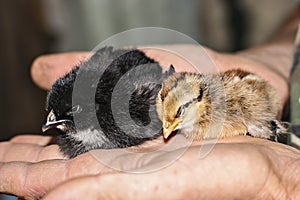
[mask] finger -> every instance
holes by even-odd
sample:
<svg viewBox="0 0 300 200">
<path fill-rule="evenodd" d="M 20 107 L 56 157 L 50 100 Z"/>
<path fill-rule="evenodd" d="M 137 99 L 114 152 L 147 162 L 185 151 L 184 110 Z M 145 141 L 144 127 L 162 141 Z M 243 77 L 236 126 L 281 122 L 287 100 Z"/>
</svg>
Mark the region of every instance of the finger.
<svg viewBox="0 0 300 200">
<path fill-rule="evenodd" d="M 92 176 L 74 179 L 64 184 L 50 192 L 44 199 L 50 200 L 59 198 L 62 199 L 83 199 L 81 198 L 90 199 L 184 199 L 179 192 L 178 184 L 175 184 L 187 180 L 182 177 L 175 175 L 173 169 L 168 168 L 157 172 L 149 174 L 128 174 L 124 173 L 103 175 Z M 182 168 L 177 166 L 176 170 L 180 171 Z M 170 193 L 170 191 L 176 188 L 177 189 Z M 159 176 L 160 182 L 158 179 Z M 180 181 L 181 177 L 182 181 Z M 188 186 L 186 185 L 182 187 Z"/>
<path fill-rule="evenodd" d="M 59 198 L 62 199 L 83 199 L 81 198 L 90 199 L 183 199 L 183 198 L 179 192 L 178 183 L 182 177 L 175 175 L 175 177 L 172 169 L 168 168 L 168 169 L 149 174 L 128 174 L 124 173 L 92 176 L 80 178 L 70 181 L 51 191 L 44 199 L 50 200 Z M 169 191 L 177 188 L 171 193 Z M 161 181 L 157 181 L 159 176 Z M 181 167 L 176 169 L 180 171 Z M 181 180 L 185 182 L 185 179 Z"/>
<path fill-rule="evenodd" d="M 96 160 L 89 154 L 85 154 L 71 160 L 49 160 L 41 162 L 35 163 L 18 162 L 2 163 L 0 165 L 0 193 L 6 193 L 13 194 L 17 196 L 28 198 L 38 198 L 43 196 L 47 192 L 63 182 L 70 179 L 82 176 L 94 175 L 100 173 L 109 173 L 114 171 L 106 167 Z"/>
<path fill-rule="evenodd" d="M 45 199 L 80 199 L 84 198 L 91 199 L 181 199 L 234 198 L 238 198 L 241 196 L 254 197 L 260 190 L 264 188 L 264 184 L 270 174 L 266 168 L 268 164 L 263 156 L 256 151 L 252 151 L 253 147 L 247 145 L 245 152 L 250 153 L 246 156 L 240 152 L 243 145 L 237 144 L 233 145 L 234 148 L 228 151 L 228 145 L 222 143 L 219 147 L 214 149 L 209 156 L 204 159 L 198 159 L 198 148 L 192 148 L 171 166 L 164 168 L 153 173 L 133 174 L 120 173 L 116 174 L 103 174 L 75 179 L 68 182 L 55 189 L 46 196 Z M 259 179 L 251 181 L 255 174 L 260 174 Z M 255 157 L 257 166 L 253 166 L 249 163 L 253 162 Z M 266 173 L 260 168 L 264 167 Z M 238 189 L 239 193 L 235 193 Z M 158 157 L 157 161 L 161 160 Z"/>
<path fill-rule="evenodd" d="M 197 66 L 206 66 L 206 68 L 214 68 L 213 63 L 208 59 L 207 51 L 202 48 L 196 46 L 188 45 L 181 45 L 179 46 L 145 47 L 139 49 L 145 52 L 147 56 L 151 57 L 167 68 L 172 64 L 173 64 L 178 72 L 183 71 L 192 71 L 197 72 Z M 71 53 L 62 53 L 58 54 L 44 55 L 39 57 L 34 61 L 32 66 L 31 73 L 33 79 L 36 84 L 42 88 L 49 89 L 54 82 L 58 78 L 62 76 L 71 70 L 83 60 L 87 59 L 91 53 L 85 52 L 73 52 Z M 189 53 L 189 52 L 193 51 L 193 54 Z"/>
<path fill-rule="evenodd" d="M 70 181 L 55 189 L 49 193 L 43 198 L 44 200 L 69 199 L 75 199 L 73 200 L 80 199 L 114 199 L 111 197 L 115 196 L 113 197 L 119 196 L 117 192 L 119 192 L 117 190 L 109 195 L 103 195 L 105 194 L 100 195 L 101 191 L 95 192 L 100 189 L 97 180 L 98 179 L 94 176 L 88 176 L 90 177 L 85 177 L 76 179 L 72 181 Z M 124 196 L 122 199 L 126 199 Z M 119 198 L 114 198 L 117 199 Z"/>
<path fill-rule="evenodd" d="M 45 136 L 29 135 L 20 135 L 13 137 L 10 141 L 10 142 L 17 143 L 25 143 L 41 145 L 45 145 L 49 144 L 49 143 L 52 139 L 52 137 L 50 136 Z"/>
<path fill-rule="evenodd" d="M 177 72 L 182 71 L 193 70 L 193 66 L 192 65 L 187 58 L 182 56 L 169 48 L 166 46 L 162 47 L 144 47 L 138 48 L 141 50 L 149 57 L 154 59 L 155 60 L 163 66 L 167 68 L 172 65 L 174 66 Z"/>
<path fill-rule="evenodd" d="M 45 163 L 33 164 L 22 162 L 0 163 L 0 170 L 1 174 L 0 179 L 1 183 L 0 188 L 0 193 L 14 194 L 19 197 L 29 197 L 32 199 L 37 199 L 45 194 L 48 189 L 51 188 L 65 180 L 65 164 L 59 160 L 55 160 L 50 163 Z M 45 173 L 40 173 L 42 169 Z M 43 169 L 40 167 L 46 167 Z M 50 170 L 44 170 L 46 169 L 52 169 Z"/>
<path fill-rule="evenodd" d="M 201 46 L 197 45 L 160 45 L 162 46 L 148 47 L 140 47 L 139 49 L 143 51 L 146 55 L 160 63 L 162 65 L 168 68 L 172 64 L 175 68 L 176 72 L 188 71 L 191 72 L 210 72 L 216 69 L 215 63 L 211 60 L 211 54 L 214 52 L 206 48 L 202 48 Z"/>
<path fill-rule="evenodd" d="M 64 53 L 56 54 L 44 55 L 39 57 L 33 62 L 31 70 L 31 75 L 33 79 L 34 82 L 39 86 L 44 89 L 50 89 L 51 85 L 60 77 L 66 74 L 83 60 L 84 60 L 88 57 L 89 53 L 87 52 L 73 52 L 71 53 Z"/>
<path fill-rule="evenodd" d="M 26 143 L 1 142 L 0 145 L 0 161 L 2 162 L 21 161 L 32 162 L 36 162 L 44 160 L 55 159 L 60 159 L 64 158 L 63 154 L 60 151 L 58 146 L 56 145 L 52 145 L 46 146 L 46 147 L 34 144 Z"/>
</svg>

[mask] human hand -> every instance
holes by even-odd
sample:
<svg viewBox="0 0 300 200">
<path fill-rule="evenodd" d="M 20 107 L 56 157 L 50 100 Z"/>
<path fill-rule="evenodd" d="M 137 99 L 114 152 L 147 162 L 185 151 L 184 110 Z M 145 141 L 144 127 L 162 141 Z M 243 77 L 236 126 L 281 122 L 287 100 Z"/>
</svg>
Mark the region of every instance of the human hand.
<svg viewBox="0 0 300 200">
<path fill-rule="evenodd" d="M 202 197 L 220 198 L 224 199 L 238 197 L 263 198 L 272 195 L 279 198 L 285 195 L 297 195 L 297 177 L 292 175 L 299 173 L 299 151 L 288 146 L 260 139 L 245 137 L 236 137 L 219 140 L 209 155 L 203 159 L 199 159 L 199 150 L 202 142 L 194 143 L 190 149 L 170 166 L 154 172 L 136 175 L 123 173 L 105 166 L 97 160 L 89 153 L 84 154 L 70 160 L 65 159 L 60 154 L 56 145 L 46 146 L 50 138 L 39 136 L 19 136 L 6 143 L 1 143 L 0 150 L 3 154 L 0 158 L 2 163 L 0 170 L 2 177 L 0 191 L 29 198 L 45 196 L 50 199 L 64 198 L 123 198 L 138 199 L 181 198 L 198 199 Z M 42 87 L 49 88 L 56 78 L 65 73 L 86 54 L 60 54 L 40 57 L 34 64 L 32 70 L 33 79 Z M 284 76 L 287 74 L 272 73 L 272 68 L 264 67 L 263 63 L 246 54 L 226 55 L 207 50 L 208 55 L 213 59 L 219 70 L 249 66 L 256 72 L 265 72 L 269 70 L 269 73 L 263 74 L 267 80 L 272 79 L 277 75 L 278 80 L 271 83 L 285 100 L 287 95 L 285 89 L 287 85 Z M 141 167 L 139 164 L 143 163 L 142 168 L 158 165 L 163 160 L 173 159 L 177 150 L 166 152 L 160 152 L 158 157 L 146 158 L 139 158 L 137 163 L 135 157 L 126 157 L 118 163 L 120 169 L 135 169 Z M 154 58 L 167 67 L 172 63 L 176 66 L 176 71 L 182 71 L 191 64 L 171 53 L 167 55 L 160 50 L 146 48 L 144 50 L 149 56 Z M 188 60 L 195 58 L 194 64 L 202 61 L 189 52 L 197 52 L 197 48 L 191 51 L 191 47 L 181 46 L 171 46 L 170 48 L 178 48 L 188 56 Z M 285 164 L 289 164 L 290 168 L 286 170 Z M 282 180 L 282 185 L 277 181 Z"/>
<path fill-rule="evenodd" d="M 168 68 L 171 64 L 174 65 L 177 72 L 184 71 L 191 71 L 198 72 L 203 69 L 209 68 L 208 72 L 219 71 L 224 71 L 238 68 L 259 75 L 270 83 L 278 92 L 283 106 L 287 99 L 289 90 L 288 86 L 289 74 L 293 58 L 293 42 L 288 43 L 263 45 L 258 47 L 232 54 L 219 53 L 207 48 L 193 45 L 174 45 L 166 46 L 146 47 L 140 48 L 148 56 L 153 58 L 166 68 Z M 83 60 L 88 58 L 90 54 L 86 52 L 75 52 L 73 53 L 65 53 L 46 55 L 38 57 L 33 64 L 31 72 L 32 77 L 36 84 L 42 88 L 48 90 L 57 78 L 62 76 L 69 72 L 73 67 L 77 65 Z"/>
<path fill-rule="evenodd" d="M 39 136 L 19 136 L 8 142 L 0 144 L 0 158 L 2 163 L 0 167 L 1 176 L 0 180 L 1 184 L 0 191 L 17 195 L 29 199 L 44 197 L 48 199 L 179 199 L 233 199 L 237 198 L 260 199 L 267 199 L 271 198 L 280 199 L 295 198 L 300 195 L 299 180 L 298 174 L 300 173 L 299 151 L 291 147 L 266 140 L 244 136 L 223 139 L 218 142 L 207 157 L 199 160 L 199 150 L 201 143 L 195 144 L 172 164 L 159 170 L 149 173 L 132 174 L 114 170 L 102 164 L 89 153 L 83 154 L 71 160 L 64 159 L 57 150 L 57 146 L 44 146 L 50 138 Z M 140 168 L 141 169 L 159 165 L 162 161 L 173 159 L 177 151 L 170 151 L 160 153 L 150 159 L 144 159 L 147 157 L 140 157 L 136 163 L 136 157 L 118 157 L 120 167 L 128 170 Z M 27 152 L 24 156 L 24 149 Z"/>
</svg>

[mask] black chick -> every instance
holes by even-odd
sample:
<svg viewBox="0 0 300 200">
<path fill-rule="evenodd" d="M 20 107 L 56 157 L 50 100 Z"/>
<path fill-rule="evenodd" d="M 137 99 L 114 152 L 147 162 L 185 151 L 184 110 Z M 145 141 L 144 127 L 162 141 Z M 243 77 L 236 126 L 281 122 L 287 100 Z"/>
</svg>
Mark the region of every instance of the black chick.
<svg viewBox="0 0 300 200">
<path fill-rule="evenodd" d="M 48 95 L 46 108 L 49 113 L 46 122 L 43 127 L 43 132 L 47 134 L 57 135 L 57 142 L 62 152 L 67 156 L 71 158 L 94 149 L 100 149 L 123 148 L 138 145 L 148 140 L 154 139 L 161 135 L 161 122 L 156 113 L 156 97 L 163 81 L 175 71 L 172 65 L 168 71 L 163 73 L 162 68 L 157 62 L 147 56 L 141 51 L 134 49 L 126 50 L 114 49 L 111 47 L 104 47 L 96 52 L 90 59 L 82 63 L 73 70 L 55 82 L 52 87 Z"/>
</svg>

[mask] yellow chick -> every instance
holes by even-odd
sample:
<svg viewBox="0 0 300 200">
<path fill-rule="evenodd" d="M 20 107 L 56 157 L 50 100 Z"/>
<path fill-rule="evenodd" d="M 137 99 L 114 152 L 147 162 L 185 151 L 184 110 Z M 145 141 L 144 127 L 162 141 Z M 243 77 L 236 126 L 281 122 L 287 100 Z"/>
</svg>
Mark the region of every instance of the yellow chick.
<svg viewBox="0 0 300 200">
<path fill-rule="evenodd" d="M 269 138 L 272 136 L 276 136 L 281 133 L 286 132 L 286 128 L 285 124 L 277 120 L 279 113 L 279 100 L 278 95 L 275 90 L 265 81 L 257 75 L 240 70 L 232 70 L 223 73 L 209 74 L 205 75 L 185 72 L 183 73 L 176 73 L 169 77 L 164 83 L 157 97 L 157 113 L 162 122 L 162 128 L 163 136 L 167 139 L 173 132 L 178 131 L 188 137 L 192 137 L 196 139 L 215 138 L 249 134 L 256 137 Z M 209 129 L 218 123 L 222 123 L 218 133 L 209 131 Z"/>
</svg>

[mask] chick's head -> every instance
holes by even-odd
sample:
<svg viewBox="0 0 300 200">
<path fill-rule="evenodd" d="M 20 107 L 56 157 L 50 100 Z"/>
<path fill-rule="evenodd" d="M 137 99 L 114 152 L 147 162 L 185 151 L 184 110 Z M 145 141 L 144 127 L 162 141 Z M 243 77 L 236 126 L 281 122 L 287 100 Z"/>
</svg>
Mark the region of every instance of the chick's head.
<svg viewBox="0 0 300 200">
<path fill-rule="evenodd" d="M 171 134 L 173 132 L 178 130 L 182 131 L 184 135 L 196 132 L 199 126 L 203 125 L 209 121 L 210 106 L 210 102 L 209 95 L 207 87 L 205 83 L 202 79 L 202 75 L 193 73 L 176 73 L 168 78 L 163 84 L 163 86 L 159 93 L 157 97 L 157 111 L 160 118 L 163 124 L 162 131 L 165 138 L 168 138 Z"/>
</svg>

